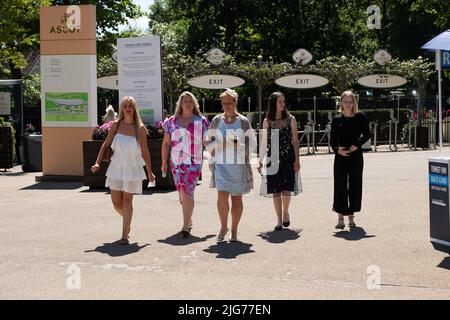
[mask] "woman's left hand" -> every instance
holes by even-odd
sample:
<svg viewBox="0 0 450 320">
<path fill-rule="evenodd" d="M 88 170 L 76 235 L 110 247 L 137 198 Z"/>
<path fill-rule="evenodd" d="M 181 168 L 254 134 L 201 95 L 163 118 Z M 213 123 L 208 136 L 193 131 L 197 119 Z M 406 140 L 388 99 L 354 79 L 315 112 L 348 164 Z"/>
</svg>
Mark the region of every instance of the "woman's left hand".
<svg viewBox="0 0 450 320">
<path fill-rule="evenodd" d="M 155 182 L 156 178 L 152 171 L 149 171 L 148 174 L 148 181 L 151 182 Z"/>
<path fill-rule="evenodd" d="M 351 153 L 359 149 L 357 148 L 359 147 L 354 146 L 356 145 L 351 145 L 350 150 L 349 149 L 350 153 Z"/>
<path fill-rule="evenodd" d="M 300 163 L 298 162 L 294 162 L 294 172 L 298 172 L 300 169 Z"/>
</svg>

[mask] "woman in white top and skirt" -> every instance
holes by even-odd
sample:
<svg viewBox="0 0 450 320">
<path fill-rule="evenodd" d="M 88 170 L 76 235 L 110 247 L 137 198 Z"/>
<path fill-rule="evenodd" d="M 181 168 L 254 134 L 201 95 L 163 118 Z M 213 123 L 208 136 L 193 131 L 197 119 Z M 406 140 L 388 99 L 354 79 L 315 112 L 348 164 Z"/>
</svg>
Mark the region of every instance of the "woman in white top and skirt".
<svg viewBox="0 0 450 320">
<path fill-rule="evenodd" d="M 106 173 L 106 181 L 105 186 L 110 188 L 112 202 L 115 209 L 123 218 L 123 225 L 122 236 L 119 243 L 125 245 L 129 244 L 128 236 L 130 231 L 133 209 L 132 201 L 134 194 L 142 194 L 142 184 L 143 180 L 147 179 L 143 166 L 145 165 L 147 169 L 149 182 L 154 182 L 156 177 L 152 174 L 150 155 L 147 144 L 147 131 L 143 123 L 139 113 L 136 101 L 133 97 L 127 96 L 121 99 L 118 119 L 114 121 L 111 129 L 99 152 L 96 162 L 90 170 L 94 173 L 99 170 L 101 162 L 107 150 L 110 146 L 113 152 L 108 169 Z"/>
</svg>

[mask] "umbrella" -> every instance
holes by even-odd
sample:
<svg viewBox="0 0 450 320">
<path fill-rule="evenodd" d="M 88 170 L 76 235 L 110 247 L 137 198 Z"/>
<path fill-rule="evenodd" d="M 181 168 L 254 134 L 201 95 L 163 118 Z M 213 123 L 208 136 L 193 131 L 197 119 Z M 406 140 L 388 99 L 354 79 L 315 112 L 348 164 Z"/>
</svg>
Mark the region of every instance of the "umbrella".
<svg viewBox="0 0 450 320">
<path fill-rule="evenodd" d="M 450 50 L 450 29 L 446 31 L 445 31 L 434 38 L 421 47 L 422 49 L 435 50 Z"/>
</svg>

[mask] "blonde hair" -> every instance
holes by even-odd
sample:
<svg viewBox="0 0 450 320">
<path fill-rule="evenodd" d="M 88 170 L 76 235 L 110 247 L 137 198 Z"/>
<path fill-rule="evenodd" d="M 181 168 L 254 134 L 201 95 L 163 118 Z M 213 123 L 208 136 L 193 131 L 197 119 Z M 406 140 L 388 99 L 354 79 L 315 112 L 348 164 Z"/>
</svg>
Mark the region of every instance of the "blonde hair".
<svg viewBox="0 0 450 320">
<path fill-rule="evenodd" d="M 199 105 L 198 101 L 194 95 L 190 92 L 189 91 L 185 91 L 181 93 L 176 104 L 176 109 L 174 114 L 177 118 L 177 116 L 181 116 L 183 113 L 182 105 L 182 101 L 185 96 L 190 96 L 192 99 L 194 103 L 193 113 L 196 115 L 201 116 L 200 108 Z"/>
<path fill-rule="evenodd" d="M 348 91 L 345 91 L 341 94 L 339 106 L 339 112 L 343 113 L 343 106 L 342 102 L 344 98 L 344 97 L 349 96 L 352 98 L 353 102 L 353 114 L 356 114 L 358 111 L 358 103 L 356 97 L 356 95 L 350 90 L 346 90 Z"/>
<path fill-rule="evenodd" d="M 237 107 L 239 95 L 238 94 L 235 90 L 227 88 L 226 87 L 225 91 L 220 94 L 220 98 L 221 98 L 227 95 L 231 96 L 234 99 L 236 107 Z"/>
<path fill-rule="evenodd" d="M 140 142 L 140 129 L 143 125 L 145 129 L 145 127 L 139 112 L 138 108 L 137 103 L 134 97 L 130 96 L 125 96 L 121 99 L 119 107 L 119 113 L 117 121 L 120 123 L 120 121 L 124 119 L 124 113 L 123 109 L 127 104 L 131 104 L 133 106 L 134 110 L 133 116 L 135 125 L 135 135 L 138 142 L 139 144 Z"/>
</svg>

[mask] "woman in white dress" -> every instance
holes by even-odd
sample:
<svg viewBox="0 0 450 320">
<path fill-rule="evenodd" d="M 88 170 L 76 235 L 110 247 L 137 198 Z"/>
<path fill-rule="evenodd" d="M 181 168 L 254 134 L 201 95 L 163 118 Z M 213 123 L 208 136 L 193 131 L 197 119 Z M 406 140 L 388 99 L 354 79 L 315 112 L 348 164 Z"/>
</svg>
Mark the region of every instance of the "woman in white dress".
<svg viewBox="0 0 450 320">
<path fill-rule="evenodd" d="M 135 99 L 129 95 L 121 99 L 118 119 L 113 122 L 111 129 L 99 152 L 97 159 L 91 170 L 94 173 L 99 170 L 101 162 L 107 150 L 110 146 L 113 152 L 108 169 L 106 173 L 106 181 L 105 186 L 110 188 L 112 202 L 115 209 L 123 218 L 123 223 L 122 236 L 119 243 L 123 245 L 129 244 L 128 236 L 130 231 L 133 209 L 132 201 L 134 194 L 142 194 L 142 181 L 147 179 L 143 166 L 145 165 L 147 169 L 149 182 L 154 182 L 155 178 L 151 168 L 151 162 L 149 150 L 147 144 L 147 130 L 141 119 Z"/>
</svg>

